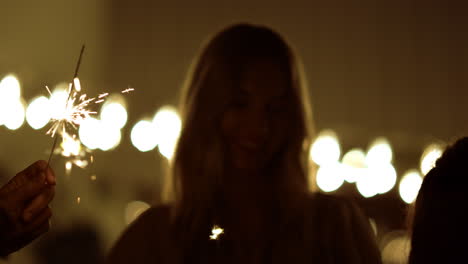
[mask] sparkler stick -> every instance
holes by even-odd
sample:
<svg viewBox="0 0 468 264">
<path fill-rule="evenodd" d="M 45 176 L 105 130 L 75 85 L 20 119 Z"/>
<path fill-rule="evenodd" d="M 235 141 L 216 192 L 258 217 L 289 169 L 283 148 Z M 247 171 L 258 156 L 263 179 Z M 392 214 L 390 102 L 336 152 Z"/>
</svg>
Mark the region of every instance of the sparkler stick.
<svg viewBox="0 0 468 264">
<path fill-rule="evenodd" d="M 68 102 L 75 88 L 75 78 L 77 78 L 78 73 L 81 62 L 82 57 L 85 47 L 84 43 L 81 48 L 80 54 L 76 65 L 74 74 L 73 79 L 66 104 L 65 109 L 68 107 Z M 54 135 L 54 139 L 52 147 L 48 160 L 47 164 L 49 167 L 50 162 L 56 146 L 58 137 L 56 136 L 58 135 Z"/>
</svg>

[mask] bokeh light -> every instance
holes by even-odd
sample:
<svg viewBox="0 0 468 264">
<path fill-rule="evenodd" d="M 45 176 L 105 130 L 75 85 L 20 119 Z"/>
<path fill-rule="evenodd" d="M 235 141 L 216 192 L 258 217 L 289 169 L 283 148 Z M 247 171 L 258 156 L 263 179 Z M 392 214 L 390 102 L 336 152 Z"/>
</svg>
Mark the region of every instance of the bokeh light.
<svg viewBox="0 0 468 264">
<path fill-rule="evenodd" d="M 120 129 L 92 117 L 89 117 L 82 122 L 79 128 L 79 136 L 81 141 L 87 148 L 92 149 L 100 149 L 104 151 L 108 151 L 113 149 L 118 146 L 121 141 L 121 133 Z"/>
<path fill-rule="evenodd" d="M 427 146 L 424 151 L 421 158 L 420 166 L 420 170 L 423 176 L 424 176 L 435 166 L 435 162 L 436 162 L 438 158 L 440 158 L 443 152 L 443 147 L 439 144 L 432 144 L 428 146 Z"/>
<path fill-rule="evenodd" d="M 24 104 L 21 95 L 21 89 L 20 84 L 18 80 L 15 76 L 10 74 L 3 78 L 0 82 L 0 125 L 4 125 L 11 130 L 15 130 L 21 127 L 24 122 L 25 110 Z"/>
<path fill-rule="evenodd" d="M 336 163 L 339 159 L 341 152 L 339 142 L 335 132 L 329 130 L 325 130 L 320 132 L 317 138 L 312 145 L 310 152 L 310 157 L 317 165 L 323 166 L 328 164 L 332 164 Z"/>
<path fill-rule="evenodd" d="M 401 231 L 400 232 L 394 231 L 395 232 L 388 233 L 384 239 L 384 246 L 382 252 L 382 259 L 383 263 L 393 264 L 408 263 L 408 259 L 411 248 L 410 239 L 406 233 Z"/>
<path fill-rule="evenodd" d="M 128 116 L 126 108 L 121 103 L 115 102 L 111 102 L 109 103 L 105 103 L 102 107 L 100 115 L 102 121 L 107 124 L 107 125 L 112 126 L 118 129 L 122 129 L 125 125 L 127 121 Z"/>
<path fill-rule="evenodd" d="M 342 167 L 340 163 L 333 164 L 328 164 L 320 167 L 317 172 L 316 179 L 317 186 L 324 192 L 331 192 L 337 190 L 343 184 L 344 180 L 342 173 Z"/>
<path fill-rule="evenodd" d="M 26 119 L 28 123 L 32 128 L 37 130 L 42 128 L 48 123 L 50 119 L 49 100 L 49 99 L 43 96 L 41 96 L 32 100 L 28 107 L 27 106 L 26 115 Z"/>
<path fill-rule="evenodd" d="M 399 186 L 399 192 L 400 196 L 405 203 L 409 204 L 415 201 L 422 183 L 422 177 L 421 175 L 417 170 L 413 169 L 404 174 L 404 175 L 401 180 Z"/>
<path fill-rule="evenodd" d="M 393 165 L 389 163 L 384 163 L 382 164 L 369 167 L 367 171 L 370 175 L 374 175 L 371 177 L 376 177 L 375 187 L 378 194 L 383 194 L 389 191 L 395 186 L 397 179 L 397 174 L 395 169 Z"/>
<path fill-rule="evenodd" d="M 342 159 L 342 163 L 344 168 L 344 178 L 347 182 L 351 183 L 356 182 L 360 175 L 361 175 L 366 172 L 364 171 L 366 167 L 365 160 L 365 154 L 363 150 L 362 149 L 354 148 L 356 149 L 352 149 L 345 154 Z"/>
<path fill-rule="evenodd" d="M 356 186 L 359 192 L 363 197 L 368 198 L 375 196 L 378 192 L 379 188 L 378 175 L 368 169 L 365 169 L 363 174 L 358 178 L 356 182 Z"/>
<path fill-rule="evenodd" d="M 66 108 L 66 103 L 69 96 L 67 92 L 68 86 L 69 85 L 65 83 L 61 83 L 56 86 L 52 92 L 52 95 L 50 96 L 49 103 L 50 114 L 51 118 L 59 120 L 63 118 L 63 116 L 65 113 L 64 109 Z"/>
<path fill-rule="evenodd" d="M 104 151 L 108 151 L 113 149 L 118 146 L 121 141 L 121 130 L 118 128 L 114 126 L 104 122 L 100 121 L 99 126 L 100 127 L 99 134 L 99 149 L 103 150 Z"/>
<path fill-rule="evenodd" d="M 150 205 L 144 202 L 140 201 L 133 201 L 129 203 L 128 203 L 125 209 L 125 215 L 124 213 L 125 222 L 127 225 L 131 223 L 136 219 L 144 212 L 151 207 L 150 206 Z"/>
<path fill-rule="evenodd" d="M 171 159 L 180 134 L 181 128 L 181 120 L 175 108 L 171 106 L 164 106 L 156 113 L 153 119 L 153 123 L 156 128 L 156 135 L 159 152 L 168 159 Z"/>
<path fill-rule="evenodd" d="M 91 117 L 84 120 L 83 121 L 80 126 L 78 131 L 80 140 L 87 148 L 92 149 L 96 149 L 98 148 L 100 144 L 99 140 L 100 126 L 100 121 L 92 117 Z"/>
<path fill-rule="evenodd" d="M 366 158 L 366 164 L 369 166 L 377 165 L 385 163 L 391 163 L 393 154 L 392 149 L 387 139 L 383 138 L 377 138 L 371 145 L 367 153 Z"/>
<path fill-rule="evenodd" d="M 146 152 L 152 150 L 157 146 L 158 142 L 156 134 L 157 132 L 156 127 L 154 123 L 146 120 L 141 120 L 134 125 L 131 131 L 131 139 L 132 143 L 138 150 L 142 152 Z"/>
<path fill-rule="evenodd" d="M 18 80 L 14 75 L 11 74 L 4 77 L 0 83 L 0 94 L 2 98 L 6 98 L 10 100 L 19 100 L 21 95 L 21 91 L 20 84 Z"/>
<path fill-rule="evenodd" d="M 24 105 L 21 101 L 17 100 L 19 101 L 14 101 L 9 104 L 8 108 L 9 110 L 3 119 L 3 122 L 6 127 L 11 130 L 15 130 L 19 128 L 23 125 L 25 117 L 25 109 Z"/>
</svg>

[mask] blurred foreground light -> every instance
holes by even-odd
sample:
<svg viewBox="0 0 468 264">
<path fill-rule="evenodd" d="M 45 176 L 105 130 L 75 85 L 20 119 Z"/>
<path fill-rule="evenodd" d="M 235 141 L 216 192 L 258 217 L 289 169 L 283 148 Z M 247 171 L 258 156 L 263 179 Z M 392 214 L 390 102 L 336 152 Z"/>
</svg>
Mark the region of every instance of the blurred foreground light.
<svg viewBox="0 0 468 264">
<path fill-rule="evenodd" d="M 318 165 L 323 166 L 328 164 L 332 164 L 336 163 L 339 159 L 341 152 L 339 143 L 336 135 L 333 131 L 329 130 L 325 130 L 320 132 L 317 138 L 312 145 L 310 152 L 310 156 L 312 160 Z"/>
<path fill-rule="evenodd" d="M 392 238 L 383 239 L 389 241 L 385 245 L 382 251 L 382 259 L 383 263 L 407 263 L 409 255 L 411 248 L 410 239 L 406 234 L 402 233 L 398 235 L 395 233 L 390 233 L 388 236 Z"/>
<path fill-rule="evenodd" d="M 368 151 L 366 157 L 366 163 L 369 167 L 370 166 L 376 165 L 384 163 L 391 163 L 393 154 L 392 151 L 391 147 L 388 141 L 384 138 L 377 138 L 371 145 L 371 146 Z"/>
<path fill-rule="evenodd" d="M 156 138 L 158 146 L 159 151 L 162 155 L 168 159 L 171 159 L 180 134 L 182 123 L 181 125 L 181 120 L 175 108 L 170 106 L 164 106 L 156 113 L 153 119 L 153 123 L 156 128 Z"/>
<path fill-rule="evenodd" d="M 405 173 L 400 182 L 399 187 L 399 192 L 402 199 L 405 203 L 409 204 L 413 202 L 416 198 L 417 196 L 422 183 L 422 178 L 420 174 L 417 170 L 411 170 L 406 173 Z"/>
<path fill-rule="evenodd" d="M 430 144 L 432 145 L 427 146 L 424 151 L 421 158 L 420 166 L 420 170 L 423 176 L 425 176 L 434 166 L 435 168 L 435 163 L 437 159 L 441 157 L 443 152 L 443 148 L 441 145 L 437 144 Z"/>
<path fill-rule="evenodd" d="M 27 106 L 26 115 L 26 119 L 28 123 L 32 128 L 37 130 L 42 128 L 49 122 L 50 118 L 49 103 L 49 99 L 43 96 L 41 96 L 32 100 L 28 107 Z"/>
<path fill-rule="evenodd" d="M 118 129 L 122 129 L 125 125 L 127 121 L 128 116 L 127 111 L 123 105 L 119 103 L 115 102 L 111 102 L 113 103 L 105 103 L 102 107 L 100 116 L 102 121 L 105 123 Z"/>
<path fill-rule="evenodd" d="M 25 117 L 25 109 L 23 104 L 19 99 L 18 101 L 14 101 L 9 104 L 7 114 L 3 116 L 3 123 L 7 128 L 11 130 L 15 130 L 19 128 L 23 125 Z"/>
<path fill-rule="evenodd" d="M 376 237 L 378 233 L 378 230 L 376 222 L 373 218 L 369 218 L 369 222 L 373 232 Z"/>
<path fill-rule="evenodd" d="M 152 150 L 157 146 L 158 142 L 156 134 L 157 133 L 156 126 L 151 121 L 141 120 L 132 127 L 131 134 L 131 139 L 132 143 L 138 150 L 142 152 L 146 152 Z"/>
<path fill-rule="evenodd" d="M 342 159 L 342 163 L 345 169 L 344 178 L 347 182 L 351 183 L 356 182 L 360 175 L 364 174 L 364 168 L 366 167 L 365 162 L 365 154 L 363 150 L 359 149 L 352 149 L 346 153 L 343 157 Z"/>
<path fill-rule="evenodd" d="M 90 117 L 91 118 L 84 119 L 79 128 L 79 137 L 81 141 L 87 148 L 92 149 L 96 149 L 98 148 L 100 144 L 99 139 L 100 141 L 99 135 L 100 131 L 100 121 L 94 118 Z"/>
<path fill-rule="evenodd" d="M 128 203 L 125 209 L 125 222 L 127 225 L 131 223 L 136 219 L 145 211 L 150 208 L 150 205 L 144 202 L 140 201 L 133 201 L 129 203 Z"/>
<path fill-rule="evenodd" d="M 344 180 L 342 173 L 342 167 L 340 163 L 333 164 L 328 164 L 324 166 L 320 166 L 317 172 L 316 179 L 317 185 L 322 191 L 327 192 L 332 192 L 338 189 L 343 184 Z"/>
</svg>

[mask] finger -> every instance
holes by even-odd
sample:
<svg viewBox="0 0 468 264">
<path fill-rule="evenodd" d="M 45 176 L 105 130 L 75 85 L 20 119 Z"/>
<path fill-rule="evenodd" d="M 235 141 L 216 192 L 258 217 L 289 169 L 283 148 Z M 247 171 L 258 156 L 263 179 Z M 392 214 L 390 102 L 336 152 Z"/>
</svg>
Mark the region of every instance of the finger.
<svg viewBox="0 0 468 264">
<path fill-rule="evenodd" d="M 38 161 L 19 173 L 8 182 L 5 187 L 5 191 L 12 193 L 21 201 L 29 200 L 39 194 L 45 186 L 46 173 L 42 170 L 45 161 Z"/>
<path fill-rule="evenodd" d="M 8 243 L 10 247 L 10 253 L 16 251 L 21 248 L 25 246 L 42 234 L 48 231 L 50 227 L 50 222 L 49 220 L 53 212 L 48 207 L 42 211 L 32 222 L 20 228 L 11 238 Z"/>
<path fill-rule="evenodd" d="M 27 205 L 26 208 L 23 212 L 22 217 L 25 222 L 29 222 L 32 219 L 36 217 L 38 213 L 39 213 L 48 206 L 48 205 L 52 200 L 55 194 L 55 187 L 53 186 L 49 186 L 46 188 Z"/>
<path fill-rule="evenodd" d="M 47 166 L 46 171 L 45 169 L 46 175 L 46 180 L 47 184 L 54 185 L 56 184 L 56 177 L 54 172 L 50 166 Z"/>
<path fill-rule="evenodd" d="M 52 215 L 52 211 L 50 207 L 46 207 L 46 208 L 42 210 L 39 214 L 28 223 L 24 225 L 21 229 L 20 233 L 24 235 L 31 233 L 32 233 L 37 229 L 44 225 L 44 223 L 49 223 L 49 219 L 50 219 Z"/>
<path fill-rule="evenodd" d="M 49 165 L 45 160 L 39 160 L 35 162 L 36 170 L 39 170 L 45 172 L 46 176 L 45 181 L 46 179 L 47 184 L 54 185 L 56 184 L 56 179 L 55 174 L 51 167 Z"/>
<path fill-rule="evenodd" d="M 50 224 L 49 220 L 43 222 L 38 226 L 34 229 L 29 232 L 25 232 L 20 236 L 17 238 L 15 247 L 15 251 L 16 251 L 24 247 L 30 243 L 41 235 L 47 232 L 50 228 Z"/>
</svg>

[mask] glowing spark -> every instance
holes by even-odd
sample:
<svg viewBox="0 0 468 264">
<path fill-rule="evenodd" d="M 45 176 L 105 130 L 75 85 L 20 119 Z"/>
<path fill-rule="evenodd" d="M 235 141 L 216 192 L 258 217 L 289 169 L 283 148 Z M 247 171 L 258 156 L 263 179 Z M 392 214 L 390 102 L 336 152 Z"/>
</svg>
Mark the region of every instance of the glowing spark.
<svg viewBox="0 0 468 264">
<path fill-rule="evenodd" d="M 70 159 L 66 163 L 66 170 L 68 174 L 71 171 L 72 165 L 82 168 L 87 167 L 90 162 L 93 162 L 93 156 L 87 161 L 87 155 L 89 152 L 82 144 L 76 135 L 76 131 L 79 125 L 86 119 L 98 113 L 89 109 L 88 108 L 91 103 L 97 104 L 103 102 L 108 93 L 104 93 L 99 96 L 100 100 L 95 101 L 97 98 L 88 98 L 86 94 L 80 94 L 81 87 L 79 78 L 74 78 L 73 84 L 70 83 L 68 90 L 69 95 L 67 101 L 64 102 L 65 106 L 62 112 L 55 112 L 52 119 L 51 118 L 52 124 L 46 134 L 50 135 L 54 138 L 57 133 L 63 138 L 59 149 L 52 151 L 56 154 L 59 154 Z M 50 89 L 46 87 L 47 91 L 51 94 Z"/>
<path fill-rule="evenodd" d="M 80 79 L 76 77 L 73 81 L 74 81 L 74 86 L 76 90 L 76 91 L 80 92 L 81 90 L 81 85 L 79 80 Z"/>
<path fill-rule="evenodd" d="M 127 93 L 135 90 L 133 89 L 135 88 L 128 88 L 124 90 L 123 89 L 122 93 Z"/>
<path fill-rule="evenodd" d="M 96 175 L 93 175 L 90 177 L 92 181 L 95 181 L 97 179 Z"/>
<path fill-rule="evenodd" d="M 218 240 L 218 237 L 225 232 L 224 231 L 221 227 L 217 226 L 219 225 L 214 225 L 211 231 L 212 231 L 212 234 L 208 237 L 212 240 Z"/>
<path fill-rule="evenodd" d="M 49 95 L 53 95 L 52 94 L 49 88 L 47 87 L 49 86 L 45 86 L 46 90 L 48 91 Z"/>
<path fill-rule="evenodd" d="M 77 197 L 77 204 L 80 204 L 81 199 L 79 198 L 81 197 Z"/>
<path fill-rule="evenodd" d="M 75 130 L 81 123 L 81 122 L 92 115 L 98 113 L 87 109 L 88 105 L 96 99 L 94 98 L 86 99 L 86 94 L 81 95 L 77 98 L 78 94 L 77 91 L 70 91 L 69 96 L 66 102 L 65 108 L 63 112 L 55 113 L 52 119 L 53 124 L 46 134 L 50 134 L 53 138 L 57 132 L 57 131 L 61 131 L 62 138 L 66 132 L 67 125 L 73 127 Z M 75 82 L 79 82 L 78 78 L 75 78 Z M 70 85 L 70 90 L 72 87 Z"/>
<path fill-rule="evenodd" d="M 77 139 L 76 138 L 76 134 L 71 136 L 67 133 L 63 133 L 63 139 L 61 145 L 61 146 L 63 150 L 61 154 L 66 157 L 77 156 L 80 154 L 81 148 L 81 142 Z"/>
<path fill-rule="evenodd" d="M 72 163 L 70 162 L 66 162 L 66 166 L 65 164 L 67 173 L 69 173 L 72 167 Z"/>
</svg>

